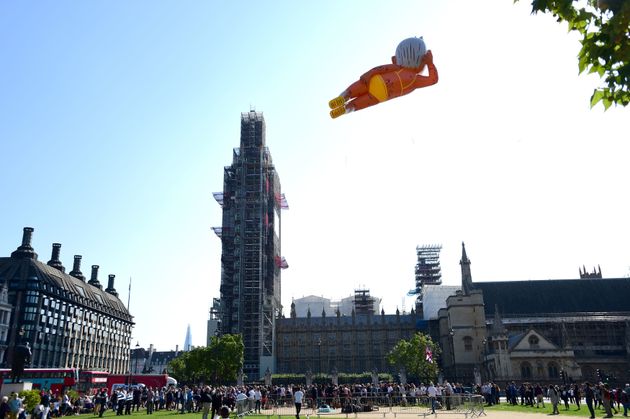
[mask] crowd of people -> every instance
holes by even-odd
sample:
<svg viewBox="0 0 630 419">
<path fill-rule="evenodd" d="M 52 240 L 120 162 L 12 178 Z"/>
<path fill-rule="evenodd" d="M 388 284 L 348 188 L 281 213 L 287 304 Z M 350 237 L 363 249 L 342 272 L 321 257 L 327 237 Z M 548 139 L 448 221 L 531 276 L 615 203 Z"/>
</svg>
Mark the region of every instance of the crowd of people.
<svg viewBox="0 0 630 419">
<path fill-rule="evenodd" d="M 595 409 L 604 410 L 607 419 L 613 417 L 613 412 L 616 414 L 623 410 L 623 416 L 627 416 L 630 409 L 630 384 L 616 387 L 604 383 L 592 384 L 588 382 L 581 384 L 574 383 L 562 385 L 531 383 L 525 382 L 518 385 L 514 382 L 510 382 L 505 389 L 505 398 L 507 403 L 514 405 L 519 405 L 541 408 L 545 408 L 545 399 L 552 405 L 552 414 L 559 414 L 559 406 L 564 406 L 564 410 L 569 410 L 573 404 L 576 410 L 581 410 L 582 406 L 586 406 L 590 414 L 590 418 L 595 418 Z M 487 383 L 480 387 L 480 391 L 488 405 L 499 404 L 501 391 L 496 383 Z"/>
<path fill-rule="evenodd" d="M 340 409 L 345 413 L 374 410 L 384 406 L 425 406 L 433 412 L 437 409 L 451 409 L 459 403 L 464 394 L 479 394 L 487 405 L 499 404 L 503 399 L 508 404 L 539 408 L 549 403 L 552 407 L 553 414 L 559 414 L 559 407 L 569 410 L 573 406 L 578 410 L 585 406 L 593 419 L 597 408 L 603 410 L 607 417 L 613 417 L 613 412 L 627 416 L 630 409 L 630 385 L 612 388 L 607 384 L 542 385 L 538 383 L 509 383 L 503 390 L 495 383 L 486 383 L 480 386 L 465 387 L 461 384 L 445 381 L 440 384 L 430 382 L 425 385 L 389 383 L 369 384 L 315 384 L 308 386 L 281 385 L 213 386 L 209 385 L 155 388 L 138 385 L 130 387 L 118 386 L 109 393 L 104 387 L 89 395 L 82 395 L 71 398 L 68 393 L 58 395 L 49 390 L 40 392 L 41 400 L 31 417 L 37 419 L 47 419 L 90 412 L 101 417 L 109 408 L 119 416 L 128 415 L 141 410 L 148 415 L 160 410 L 174 411 L 181 414 L 202 412 L 202 419 L 215 418 L 225 405 L 229 412 L 253 411 L 260 414 L 265 410 L 282 408 L 295 410 L 295 417 L 299 418 L 303 406 L 310 409 Z M 25 419 L 23 401 L 14 393 L 0 401 L 0 419 Z"/>
</svg>

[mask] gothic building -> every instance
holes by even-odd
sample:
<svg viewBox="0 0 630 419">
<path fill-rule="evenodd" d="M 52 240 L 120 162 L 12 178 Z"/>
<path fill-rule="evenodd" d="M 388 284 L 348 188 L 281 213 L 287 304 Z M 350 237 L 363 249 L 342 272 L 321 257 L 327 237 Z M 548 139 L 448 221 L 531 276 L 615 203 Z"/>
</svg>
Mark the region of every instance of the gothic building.
<svg viewBox="0 0 630 419">
<path fill-rule="evenodd" d="M 428 325 L 412 310 L 411 314 L 402 314 L 397 310 L 395 315 L 386 315 L 383 311 L 379 314 L 370 310 L 361 312 L 353 310 L 350 316 L 342 316 L 339 310 L 330 316 L 324 311 L 313 316 L 308 309 L 306 317 L 297 317 L 293 302 L 290 318 L 277 319 L 277 373 L 304 373 L 308 372 L 329 374 L 333 371 L 348 373 L 361 373 L 371 371 L 398 373 L 393 366 L 389 365 L 386 358 L 389 351 L 402 339 L 410 339 L 417 330 L 428 332 Z"/>
<path fill-rule="evenodd" d="M 31 367 L 73 367 L 85 369 L 106 370 L 112 373 L 125 373 L 129 371 L 130 338 L 133 325 L 133 318 L 120 300 L 114 286 L 114 275 L 109 275 L 108 285 L 105 290 L 98 279 L 98 265 L 93 265 L 90 279 L 86 281 L 81 271 L 81 256 L 75 256 L 72 271 L 68 274 L 59 258 L 61 244 L 53 244 L 51 260 L 47 264 L 40 261 L 31 244 L 33 228 L 25 227 L 21 245 L 8 257 L 0 258 L 0 287 L 6 290 L 6 300 L 0 298 L 0 348 L 8 348 L 3 361 L 6 366 L 10 364 L 11 348 L 28 341 L 32 351 Z M 10 317 L 10 325 L 6 331 L 5 317 Z"/>
<path fill-rule="evenodd" d="M 598 381 L 606 377 L 622 381 L 630 378 L 630 278 L 602 278 L 598 275 L 584 276 L 579 279 L 523 281 L 472 282 L 471 263 L 462 244 L 462 288 L 448 298 L 438 313 L 439 340 L 443 350 L 442 360 L 446 376 L 452 380 L 467 381 L 490 379 L 499 381 L 520 380 L 552 381 L 559 380 L 587 380 Z"/>
</svg>

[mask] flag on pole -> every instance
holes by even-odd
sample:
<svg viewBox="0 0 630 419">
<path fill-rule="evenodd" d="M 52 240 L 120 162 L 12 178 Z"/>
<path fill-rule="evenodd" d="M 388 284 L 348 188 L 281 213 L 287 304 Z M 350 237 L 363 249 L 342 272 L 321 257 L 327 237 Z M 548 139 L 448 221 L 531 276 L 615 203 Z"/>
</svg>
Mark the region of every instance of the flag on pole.
<svg viewBox="0 0 630 419">
<path fill-rule="evenodd" d="M 431 349 L 427 346 L 426 348 L 425 346 L 425 360 L 430 363 L 434 362 L 433 361 L 433 357 Z"/>
</svg>

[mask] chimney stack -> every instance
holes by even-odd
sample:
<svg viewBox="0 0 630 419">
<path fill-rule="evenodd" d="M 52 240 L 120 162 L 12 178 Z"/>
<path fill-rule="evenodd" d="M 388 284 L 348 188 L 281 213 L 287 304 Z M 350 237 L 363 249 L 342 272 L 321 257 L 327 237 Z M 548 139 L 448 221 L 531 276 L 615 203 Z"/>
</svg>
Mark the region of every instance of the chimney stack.
<svg viewBox="0 0 630 419">
<path fill-rule="evenodd" d="M 80 269 L 82 256 L 80 255 L 75 255 L 74 258 L 73 270 L 69 273 L 72 276 L 84 282 L 85 282 L 85 278 L 82 273 Z"/>
<path fill-rule="evenodd" d="M 15 257 L 19 258 L 24 257 L 31 258 L 37 260 L 37 255 L 31 245 L 32 235 L 34 229 L 31 227 L 23 227 L 23 233 L 22 244 L 18 247 L 16 251 L 12 252 L 11 257 Z"/>
<path fill-rule="evenodd" d="M 92 265 L 91 277 L 89 281 L 88 280 L 88 284 L 92 285 L 100 289 L 102 289 L 102 287 L 99 281 L 98 280 L 98 272 L 99 266 L 97 265 Z"/>
<path fill-rule="evenodd" d="M 47 264 L 52 267 L 61 271 L 61 272 L 65 272 L 65 268 L 60 260 L 60 252 L 61 244 L 59 243 L 53 243 L 52 246 L 52 251 L 51 260 L 48 261 Z"/>
<path fill-rule="evenodd" d="M 115 275 L 113 274 L 109 274 L 108 279 L 108 286 L 106 290 L 105 291 L 117 297 L 118 297 L 118 294 L 115 288 L 114 287 L 114 283 Z"/>
</svg>

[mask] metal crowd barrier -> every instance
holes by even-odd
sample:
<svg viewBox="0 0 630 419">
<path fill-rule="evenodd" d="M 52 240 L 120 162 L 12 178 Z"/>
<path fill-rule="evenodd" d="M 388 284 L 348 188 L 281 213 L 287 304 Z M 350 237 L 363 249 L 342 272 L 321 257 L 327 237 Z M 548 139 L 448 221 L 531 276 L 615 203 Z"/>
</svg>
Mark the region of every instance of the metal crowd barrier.
<svg viewBox="0 0 630 419">
<path fill-rule="evenodd" d="M 340 416 L 353 417 L 372 415 L 392 416 L 396 417 L 399 415 L 432 416 L 456 414 L 462 415 L 466 418 L 473 418 L 486 415 L 484 411 L 484 400 L 481 395 L 465 394 L 457 394 L 450 396 L 438 396 L 432 399 L 427 396 L 394 395 L 361 395 L 326 397 L 315 399 L 305 397 L 301 406 L 300 417 Z M 276 397 L 268 401 L 266 405 L 263 405 L 259 414 L 266 416 L 296 416 L 296 409 L 293 399 Z M 237 401 L 237 411 L 241 416 L 254 412 L 240 409 Z"/>
</svg>

